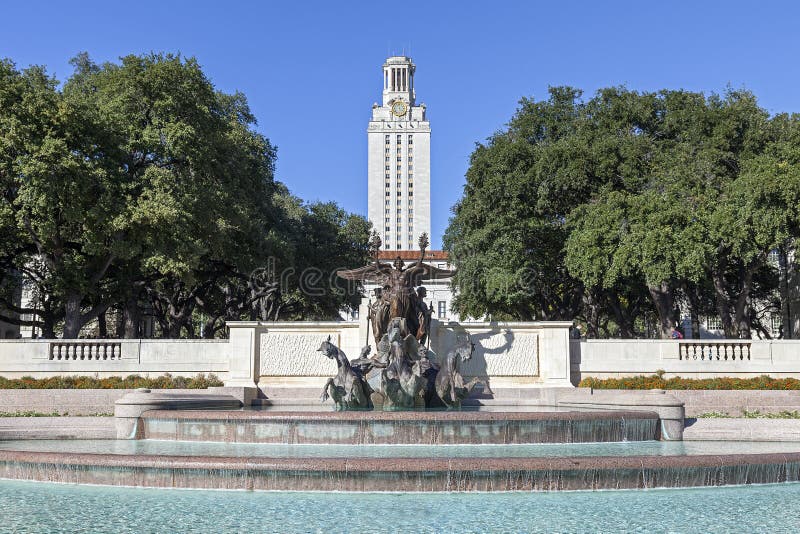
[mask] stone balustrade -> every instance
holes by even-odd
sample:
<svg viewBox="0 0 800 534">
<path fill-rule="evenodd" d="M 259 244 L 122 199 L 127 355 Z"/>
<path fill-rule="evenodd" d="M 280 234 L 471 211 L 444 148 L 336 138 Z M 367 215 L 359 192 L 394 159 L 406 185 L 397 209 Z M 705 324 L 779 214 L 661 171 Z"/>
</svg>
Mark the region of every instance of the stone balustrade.
<svg viewBox="0 0 800 534">
<path fill-rule="evenodd" d="M 434 321 L 431 351 L 442 358 L 457 339 L 469 334 L 475 345 L 473 360 L 464 363 L 464 375 L 490 377 L 494 386 L 516 388 L 575 384 L 585 377 L 603 378 L 653 374 L 662 369 L 667 376 L 681 376 L 689 378 L 774 376 L 779 377 L 800 377 L 800 340 L 660 340 L 638 339 L 572 340 L 568 338 L 570 322 L 444 323 Z M 167 373 L 179 376 L 214 373 L 231 386 L 244 387 L 267 384 L 275 386 L 320 387 L 326 378 L 336 373 L 336 364 L 316 351 L 320 344 L 329 337 L 353 360 L 368 340 L 365 325 L 351 322 L 231 322 L 229 340 L 166 340 L 162 339 L 72 340 L 0 340 L 0 377 L 71 375 L 122 376 L 133 374 L 156 376 Z"/>
<path fill-rule="evenodd" d="M 743 361 L 751 359 L 751 342 L 746 340 L 738 341 L 733 341 L 725 340 L 721 341 L 711 340 L 689 340 L 678 342 L 679 360 L 698 361 Z"/>
<path fill-rule="evenodd" d="M 570 349 L 572 377 L 573 384 L 577 384 L 583 377 L 612 378 L 640 375 L 651 375 L 662 370 L 666 377 L 678 376 L 689 378 L 739 377 L 746 378 L 767 375 L 774 377 L 800 377 L 800 340 L 756 340 L 726 339 L 678 340 L 622 339 L 592 340 L 572 340 Z"/>
<path fill-rule="evenodd" d="M 49 360 L 96 360 L 101 361 L 114 360 L 119 361 L 121 358 L 122 343 L 106 340 L 83 340 L 79 341 L 62 341 L 50 342 L 49 355 Z"/>
</svg>

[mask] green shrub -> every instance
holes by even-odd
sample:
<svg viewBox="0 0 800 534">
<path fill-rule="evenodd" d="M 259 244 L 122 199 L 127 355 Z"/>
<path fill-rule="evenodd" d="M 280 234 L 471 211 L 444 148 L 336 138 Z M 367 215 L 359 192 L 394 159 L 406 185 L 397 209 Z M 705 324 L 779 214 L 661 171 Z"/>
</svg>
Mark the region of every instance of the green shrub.
<svg viewBox="0 0 800 534">
<path fill-rule="evenodd" d="M 578 387 L 590 387 L 596 389 L 619 389 L 636 390 L 645 389 L 692 390 L 800 390 L 800 379 L 790 378 L 774 378 L 764 375 L 753 378 L 734 378 L 730 377 L 699 379 L 677 377 L 669 378 L 664 378 L 662 373 L 649 376 L 639 376 L 620 378 L 610 378 L 606 379 L 588 378 L 582 379 Z"/>
<path fill-rule="evenodd" d="M 27 376 L 19 379 L 10 379 L 0 376 L 0 389 L 134 389 L 139 388 L 162 389 L 204 389 L 208 387 L 222 386 L 223 382 L 214 374 L 199 374 L 193 378 L 179 377 L 172 377 L 169 373 L 155 378 L 143 377 L 136 375 L 130 375 L 126 377 L 119 377 L 99 378 L 87 376 L 58 376 L 39 379 Z"/>
</svg>

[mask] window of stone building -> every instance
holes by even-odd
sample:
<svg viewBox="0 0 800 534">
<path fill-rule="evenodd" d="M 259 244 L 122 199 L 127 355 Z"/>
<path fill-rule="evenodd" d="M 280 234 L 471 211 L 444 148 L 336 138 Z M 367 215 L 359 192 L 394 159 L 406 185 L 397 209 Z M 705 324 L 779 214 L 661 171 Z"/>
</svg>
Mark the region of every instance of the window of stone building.
<svg viewBox="0 0 800 534">
<path fill-rule="evenodd" d="M 722 330 L 722 325 L 720 317 L 716 316 L 711 316 L 706 318 L 706 326 L 707 330 L 712 331 L 717 331 Z"/>
<path fill-rule="evenodd" d="M 438 304 L 438 318 L 443 320 L 446 316 L 446 301 L 439 301 Z"/>
<path fill-rule="evenodd" d="M 772 314 L 770 320 L 770 328 L 773 334 L 774 335 L 778 335 L 781 329 L 782 323 L 782 317 L 778 314 Z"/>
</svg>

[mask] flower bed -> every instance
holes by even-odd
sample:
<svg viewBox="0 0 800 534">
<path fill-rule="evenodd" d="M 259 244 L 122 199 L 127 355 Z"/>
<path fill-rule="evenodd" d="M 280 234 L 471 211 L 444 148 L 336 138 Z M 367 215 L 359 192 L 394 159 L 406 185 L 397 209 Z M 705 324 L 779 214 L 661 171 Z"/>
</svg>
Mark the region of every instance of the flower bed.
<svg viewBox="0 0 800 534">
<path fill-rule="evenodd" d="M 596 389 L 619 389 L 634 390 L 638 389 L 699 390 L 800 390 L 800 379 L 790 378 L 772 378 L 765 375 L 753 378 L 733 378 L 727 377 L 719 378 L 697 379 L 677 377 L 671 378 L 663 378 L 663 372 L 648 376 L 637 376 L 621 378 L 610 378 L 606 379 L 588 378 L 582 379 L 578 387 L 590 387 Z"/>
<path fill-rule="evenodd" d="M 0 376 L 0 389 L 134 389 L 139 388 L 162 389 L 204 389 L 210 387 L 222 386 L 223 382 L 214 374 L 206 375 L 202 374 L 188 378 L 166 374 L 155 378 L 132 375 L 125 377 L 117 377 L 99 378 L 88 376 L 58 376 L 38 379 L 31 377 L 24 377 L 17 379 L 8 379 Z"/>
</svg>

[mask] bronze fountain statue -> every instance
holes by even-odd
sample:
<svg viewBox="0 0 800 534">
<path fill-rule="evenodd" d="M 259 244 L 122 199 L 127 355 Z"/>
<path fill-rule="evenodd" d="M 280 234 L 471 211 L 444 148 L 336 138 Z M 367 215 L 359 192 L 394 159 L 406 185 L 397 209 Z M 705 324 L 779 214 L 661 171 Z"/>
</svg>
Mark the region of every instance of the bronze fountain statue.
<svg viewBox="0 0 800 534">
<path fill-rule="evenodd" d="M 387 410 L 411 409 L 421 406 L 444 406 L 450 409 L 460 409 L 462 401 L 478 383 L 489 386 L 484 380 L 474 379 L 466 384 L 458 368 L 459 362 L 470 358 L 473 346 L 470 341 L 468 354 L 460 345 L 449 352 L 440 369 L 429 357 L 431 311 L 424 301 L 426 290 L 421 285 L 422 281 L 450 278 L 456 271 L 435 268 L 424 263 L 425 251 L 429 243 L 427 234 L 422 234 L 419 241 L 420 251 L 419 259 L 407 268 L 400 256 L 391 264 L 380 262 L 379 255 L 382 243 L 379 236 L 373 232 L 369 245 L 374 255 L 374 262 L 361 268 L 336 272 L 338 276 L 345 279 L 377 284 L 374 301 L 369 304 L 367 329 L 372 328 L 377 351 L 371 358 L 369 342 L 362 350 L 360 357 L 346 364 L 337 356 L 344 354 L 328 341 L 324 352 L 337 359 L 339 372 L 336 378 L 329 379 L 323 394 L 323 401 L 329 395 L 335 399 L 337 410 L 363 409 L 371 405 Z M 371 400 L 367 406 L 363 400 L 367 394 Z"/>
</svg>

